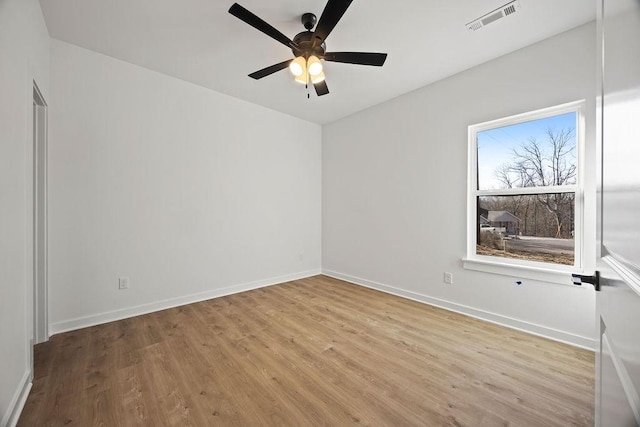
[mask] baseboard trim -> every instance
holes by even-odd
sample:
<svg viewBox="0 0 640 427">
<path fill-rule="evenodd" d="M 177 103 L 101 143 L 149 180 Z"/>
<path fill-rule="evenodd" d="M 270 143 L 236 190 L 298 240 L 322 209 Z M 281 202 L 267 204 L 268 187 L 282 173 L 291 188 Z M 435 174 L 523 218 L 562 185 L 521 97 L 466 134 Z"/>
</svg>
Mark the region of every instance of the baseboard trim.
<svg viewBox="0 0 640 427">
<path fill-rule="evenodd" d="M 23 409 L 32 386 L 30 379 L 30 372 L 26 371 L 23 376 L 7 410 L 7 411 L 0 422 L 0 426 L 5 427 L 14 427 L 16 426 Z"/>
<path fill-rule="evenodd" d="M 300 279 L 309 277 L 321 274 L 321 270 L 317 269 L 285 275 L 267 279 L 246 283 L 234 285 L 214 290 L 164 300 L 146 304 L 84 317 L 72 319 L 50 324 L 49 336 L 57 334 L 128 318 L 202 301 L 238 293 Z"/>
<path fill-rule="evenodd" d="M 596 340 L 586 337 L 562 331 L 513 318 L 448 301 L 413 292 L 361 278 L 352 276 L 334 271 L 323 269 L 321 274 L 355 284 L 437 307 L 517 330 L 592 351 L 596 351 L 597 345 Z"/>
</svg>

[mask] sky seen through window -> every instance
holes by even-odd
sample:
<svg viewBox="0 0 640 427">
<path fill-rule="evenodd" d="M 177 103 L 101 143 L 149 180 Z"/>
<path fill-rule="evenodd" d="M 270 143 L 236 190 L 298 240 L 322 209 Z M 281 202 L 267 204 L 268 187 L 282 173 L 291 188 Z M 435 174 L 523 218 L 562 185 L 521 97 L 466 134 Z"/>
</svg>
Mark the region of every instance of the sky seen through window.
<svg viewBox="0 0 640 427">
<path fill-rule="evenodd" d="M 573 135 L 568 145 L 574 149 L 566 157 L 566 161 L 576 163 L 576 131 L 576 112 L 571 112 L 565 114 L 529 121 L 507 126 L 503 126 L 483 131 L 477 133 L 478 183 L 480 190 L 487 190 L 508 188 L 496 177 L 496 172 L 502 165 L 512 163 L 514 158 L 514 149 L 521 151 L 522 146 L 527 143 L 530 139 L 535 138 L 543 150 L 549 151 L 551 147 L 547 133 L 547 128 L 555 131 L 566 130 L 571 130 Z"/>
</svg>

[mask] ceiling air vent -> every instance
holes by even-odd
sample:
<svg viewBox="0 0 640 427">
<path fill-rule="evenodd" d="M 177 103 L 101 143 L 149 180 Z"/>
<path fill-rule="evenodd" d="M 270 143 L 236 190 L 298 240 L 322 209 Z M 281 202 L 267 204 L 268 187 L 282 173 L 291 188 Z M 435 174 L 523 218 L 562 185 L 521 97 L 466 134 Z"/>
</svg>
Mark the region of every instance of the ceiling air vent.
<svg viewBox="0 0 640 427">
<path fill-rule="evenodd" d="M 516 12 L 516 9 L 514 4 L 511 4 L 509 5 L 503 9 L 503 12 L 505 16 L 507 16 L 511 14 Z"/>
<path fill-rule="evenodd" d="M 510 15 L 514 14 L 520 6 L 519 0 L 514 0 L 474 20 L 466 24 L 467 29 L 475 31 L 500 19 Z"/>
</svg>

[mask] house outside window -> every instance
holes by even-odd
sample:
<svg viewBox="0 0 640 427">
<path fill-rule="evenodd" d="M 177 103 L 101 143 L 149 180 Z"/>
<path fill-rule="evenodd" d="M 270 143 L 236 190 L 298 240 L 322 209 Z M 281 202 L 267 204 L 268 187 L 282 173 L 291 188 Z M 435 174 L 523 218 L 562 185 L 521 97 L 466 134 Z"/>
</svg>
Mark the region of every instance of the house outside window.
<svg viewBox="0 0 640 427">
<path fill-rule="evenodd" d="M 584 155 L 584 102 L 580 101 L 469 126 L 468 225 L 468 246 L 466 259 L 472 267 L 480 263 L 552 271 L 574 271 L 582 267 L 582 241 L 583 183 L 581 166 Z"/>
</svg>

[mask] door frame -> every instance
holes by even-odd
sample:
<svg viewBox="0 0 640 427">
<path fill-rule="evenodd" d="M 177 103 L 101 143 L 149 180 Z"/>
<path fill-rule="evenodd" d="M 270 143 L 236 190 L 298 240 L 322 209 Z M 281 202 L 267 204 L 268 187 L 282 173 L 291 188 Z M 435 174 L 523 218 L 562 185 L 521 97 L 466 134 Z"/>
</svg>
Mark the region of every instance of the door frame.
<svg viewBox="0 0 640 427">
<path fill-rule="evenodd" d="M 32 247 L 33 266 L 32 277 L 33 299 L 33 329 L 32 336 L 34 345 L 49 340 L 48 325 L 48 117 L 47 104 L 37 84 L 34 79 L 33 87 L 32 164 L 32 198 Z"/>
</svg>

